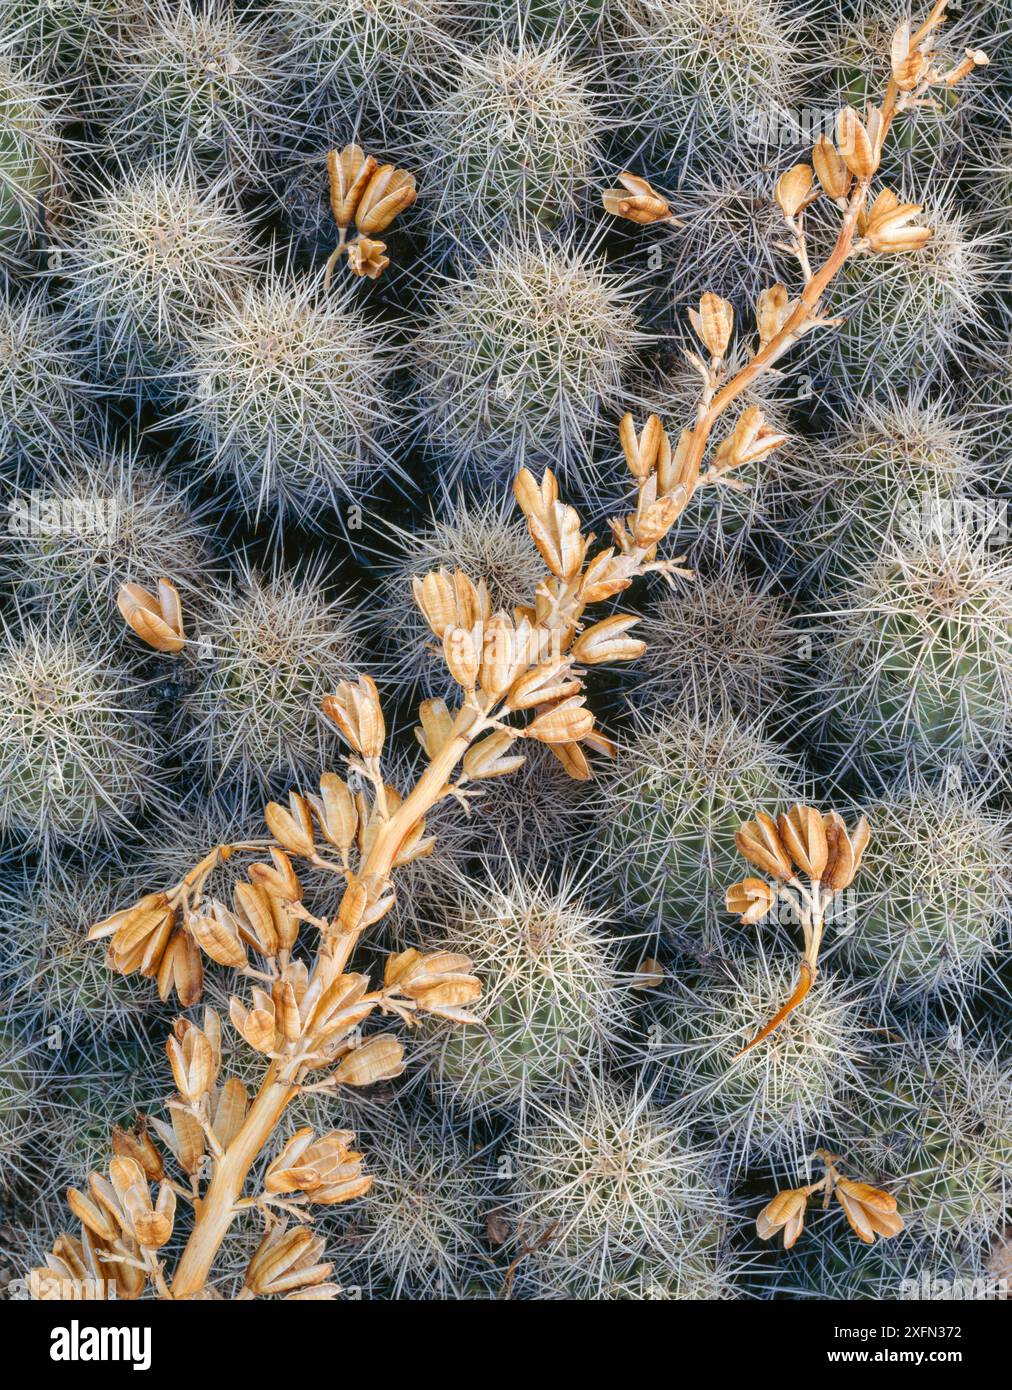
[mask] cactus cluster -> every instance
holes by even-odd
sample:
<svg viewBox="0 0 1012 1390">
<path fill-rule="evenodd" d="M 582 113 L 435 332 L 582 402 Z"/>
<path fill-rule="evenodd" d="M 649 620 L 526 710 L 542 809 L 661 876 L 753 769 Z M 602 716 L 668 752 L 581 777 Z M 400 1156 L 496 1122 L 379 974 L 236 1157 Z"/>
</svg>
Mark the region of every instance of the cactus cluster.
<svg viewBox="0 0 1012 1390">
<path fill-rule="evenodd" d="M 95 1272 L 125 1298 L 440 1301 L 894 1301 L 1008 1278 L 1012 1204 L 1012 776 L 1012 168 L 1009 0 L 957 12 L 895 0 L 118 0 L 3 0 L 0 20 L 0 1293 L 89 1297 Z"/>
</svg>

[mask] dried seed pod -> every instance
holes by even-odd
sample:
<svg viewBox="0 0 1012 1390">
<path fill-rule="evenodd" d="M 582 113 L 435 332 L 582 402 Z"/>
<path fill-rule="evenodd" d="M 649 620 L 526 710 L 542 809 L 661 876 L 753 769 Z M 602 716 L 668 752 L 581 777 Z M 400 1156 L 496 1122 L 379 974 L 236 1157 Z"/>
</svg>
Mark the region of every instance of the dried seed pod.
<svg viewBox="0 0 1012 1390">
<path fill-rule="evenodd" d="M 372 155 L 366 156 L 363 150 L 355 144 L 349 144 L 341 150 L 330 150 L 327 154 L 326 161 L 330 185 L 330 198 L 332 214 L 338 228 L 348 228 L 354 219 L 361 198 L 377 167 L 377 161 Z"/>
<path fill-rule="evenodd" d="M 786 218 L 793 219 L 811 200 L 813 181 L 813 170 L 808 164 L 797 164 L 780 176 L 775 187 L 775 198 Z"/>
<path fill-rule="evenodd" d="M 835 200 L 847 197 L 853 180 L 853 175 L 840 155 L 834 143 L 823 133 L 815 143 L 812 154 L 813 164 L 820 183 L 826 195 Z"/>
<path fill-rule="evenodd" d="M 837 124 L 837 143 L 841 156 L 852 175 L 859 180 L 868 180 L 875 172 L 878 165 L 878 156 L 868 130 L 855 110 L 848 106 L 840 111 Z"/>
<path fill-rule="evenodd" d="M 668 202 L 652 188 L 648 181 L 628 171 L 624 171 L 617 176 L 623 188 L 605 190 L 602 194 L 602 203 L 606 212 L 641 225 L 673 220 Z"/>
</svg>

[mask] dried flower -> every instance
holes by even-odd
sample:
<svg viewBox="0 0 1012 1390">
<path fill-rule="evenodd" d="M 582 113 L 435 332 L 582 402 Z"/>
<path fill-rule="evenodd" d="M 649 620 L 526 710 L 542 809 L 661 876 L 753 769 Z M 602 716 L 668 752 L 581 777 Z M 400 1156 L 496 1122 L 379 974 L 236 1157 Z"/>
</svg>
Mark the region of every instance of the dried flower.
<svg viewBox="0 0 1012 1390">
<path fill-rule="evenodd" d="M 646 649 L 646 644 L 643 640 L 629 638 L 626 633 L 641 620 L 637 616 L 618 613 L 602 620 L 585 630 L 573 644 L 572 655 L 576 661 L 589 665 L 612 661 L 625 661 L 637 659 Z"/>
<path fill-rule="evenodd" d="M 365 1195 L 372 1185 L 372 1178 L 361 1171 L 363 1155 L 350 1147 L 355 1137 L 353 1132 L 333 1130 L 317 1138 L 310 1126 L 296 1132 L 268 1168 L 264 1180 L 265 1191 L 275 1194 L 303 1193 L 315 1205 L 336 1205 Z"/>
<path fill-rule="evenodd" d="M 756 318 L 761 346 L 765 346 L 780 333 L 791 311 L 791 304 L 787 289 L 783 284 L 777 283 L 761 292 L 757 298 L 756 309 Z"/>
<path fill-rule="evenodd" d="M 804 1229 L 805 1212 L 810 1188 L 780 1190 L 759 1215 L 756 1222 L 756 1230 L 760 1239 L 768 1240 L 782 1230 L 784 1249 L 791 1249 Z"/>
<path fill-rule="evenodd" d="M 336 724 L 350 745 L 365 758 L 374 759 L 381 755 L 385 738 L 385 725 L 375 683 L 370 676 L 361 675 L 356 684 L 343 680 L 333 695 L 325 697 L 322 703 L 323 713 Z"/>
<path fill-rule="evenodd" d="M 842 818 L 838 813 L 831 811 L 823 818 L 827 845 L 827 859 L 823 874 L 823 882 L 828 889 L 838 892 L 849 887 L 855 876 L 870 837 L 867 819 L 862 816 L 852 831 L 848 831 Z"/>
<path fill-rule="evenodd" d="M 386 229 L 399 214 L 414 202 L 417 196 L 415 176 L 388 163 L 380 166 L 372 156 L 366 156 L 359 146 L 351 144 L 339 151 L 331 150 L 327 156 L 331 209 L 341 235 L 339 244 L 327 262 L 324 284 L 328 287 L 334 266 L 341 254 L 346 254 L 349 266 L 354 275 L 377 279 L 389 264 L 385 243 L 374 239 L 376 234 Z M 348 242 L 345 234 L 353 221 L 361 235 Z"/>
<path fill-rule="evenodd" d="M 922 211 L 922 205 L 901 203 L 892 190 L 886 189 L 879 194 L 868 213 L 859 220 L 859 230 L 871 249 L 878 252 L 895 252 L 921 249 L 931 238 L 933 233 L 931 228 L 909 226 L 910 219 Z"/>
<path fill-rule="evenodd" d="M 876 111 L 869 116 L 870 129 L 866 128 L 857 112 L 848 105 L 840 110 L 837 126 L 837 144 L 841 155 L 849 171 L 860 180 L 870 179 L 878 167 L 879 155 L 874 144 L 880 113 Z"/>
<path fill-rule="evenodd" d="M 864 1243 L 872 1244 L 876 1236 L 890 1238 L 900 1233 L 904 1227 L 903 1218 L 897 1212 L 897 1204 L 895 1198 L 881 1190 L 864 1183 L 840 1177 L 835 1184 L 835 1194 L 841 1205 L 853 1230 Z"/>
<path fill-rule="evenodd" d="M 377 167 L 366 185 L 356 206 L 354 217 L 357 228 L 367 238 L 385 230 L 399 214 L 413 203 L 417 197 L 415 176 L 390 164 Z"/>
<path fill-rule="evenodd" d="M 766 881 L 753 877 L 748 877 L 742 881 L 728 888 L 726 892 L 726 904 L 728 911 L 736 913 L 744 925 L 754 925 L 762 920 L 770 913 L 776 899 L 774 891 Z"/>
<path fill-rule="evenodd" d="M 177 589 L 166 579 L 159 579 L 156 597 L 134 583 L 124 584 L 117 593 L 117 605 L 125 621 L 140 638 L 156 650 L 165 653 L 178 653 L 185 645 L 181 603 Z"/>
<path fill-rule="evenodd" d="M 478 1019 L 462 1007 L 477 1000 L 481 993 L 481 982 L 471 973 L 471 961 L 467 956 L 448 952 L 423 953 L 411 948 L 388 958 L 384 979 L 385 986 L 414 1001 L 419 1009 L 464 1024 L 478 1023 Z"/>
<path fill-rule="evenodd" d="M 813 170 L 808 164 L 797 164 L 779 177 L 775 189 L 775 198 L 781 210 L 788 219 L 793 219 L 812 200 Z"/>
<path fill-rule="evenodd" d="M 724 358 L 730 339 L 734 323 L 734 308 L 728 301 L 711 292 L 706 292 L 700 300 L 698 310 L 689 309 L 688 314 L 693 327 L 697 335 L 707 348 L 712 358 L 719 360 Z"/>
<path fill-rule="evenodd" d="M 822 816 L 814 808 L 797 804 L 790 811 L 779 816 L 778 827 L 781 842 L 799 869 L 814 881 L 820 880 L 827 861 L 828 849 Z"/>
<path fill-rule="evenodd" d="M 377 167 L 377 161 L 371 156 L 366 156 L 359 146 L 350 143 L 340 151 L 332 150 L 328 152 L 326 159 L 330 183 L 330 198 L 332 214 L 338 227 L 343 229 L 351 225 L 363 193 Z"/>
<path fill-rule="evenodd" d="M 347 244 L 346 251 L 349 269 L 357 276 L 373 279 L 377 279 L 390 264 L 390 258 L 385 255 L 387 244 L 378 240 L 372 240 L 364 236 L 359 236 Z"/>
<path fill-rule="evenodd" d="M 746 408 L 739 417 L 733 431 L 718 447 L 715 458 L 717 468 L 723 472 L 757 461 L 781 446 L 786 440 L 787 436 L 768 425 L 759 406 L 752 405 Z"/>
<path fill-rule="evenodd" d="M 601 196 L 605 211 L 641 225 L 646 225 L 661 221 L 673 221 L 668 202 L 656 192 L 646 180 L 628 171 L 623 171 L 617 176 L 623 188 L 605 190 Z"/>
<path fill-rule="evenodd" d="M 824 191 L 831 198 L 835 200 L 846 198 L 853 181 L 853 175 L 833 143 L 826 135 L 822 134 L 814 144 L 812 156 L 814 168 Z"/>
<path fill-rule="evenodd" d="M 245 1287 L 255 1295 L 264 1296 L 288 1294 L 323 1284 L 333 1269 L 331 1264 L 318 1262 L 324 1248 L 324 1241 L 302 1226 L 289 1231 L 283 1223 L 268 1231 L 250 1260 L 245 1277 Z"/>
<path fill-rule="evenodd" d="M 743 857 L 751 864 L 763 870 L 776 879 L 786 881 L 793 875 L 793 867 L 789 857 L 780 840 L 776 824 L 767 813 L 761 811 L 756 814 L 755 820 L 747 822 L 741 826 L 735 837 L 736 846 Z"/>
</svg>

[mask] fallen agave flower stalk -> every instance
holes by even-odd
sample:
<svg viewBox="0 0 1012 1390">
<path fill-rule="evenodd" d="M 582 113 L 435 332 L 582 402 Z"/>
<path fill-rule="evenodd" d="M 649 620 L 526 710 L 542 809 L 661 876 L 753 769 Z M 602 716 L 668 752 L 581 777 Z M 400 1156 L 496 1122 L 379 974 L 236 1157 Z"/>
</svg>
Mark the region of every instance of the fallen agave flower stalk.
<svg viewBox="0 0 1012 1390">
<path fill-rule="evenodd" d="M 564 504 L 551 470 L 538 481 L 524 468 L 514 491 L 547 570 L 528 606 L 493 613 L 485 581 L 440 568 L 415 582 L 415 597 L 460 691 L 454 709 L 438 698 L 422 702 L 416 731 L 427 765 L 405 797 L 385 781 L 382 764 L 387 731 L 376 686 L 367 674 L 341 684 L 322 706 L 352 750 L 347 760 L 363 790 L 326 771 L 317 790 L 266 806 L 267 840 L 215 846 L 180 882 L 95 925 L 91 937 L 108 940 L 108 964 L 121 974 L 142 973 L 189 1007 L 201 998 L 204 955 L 251 981 L 251 997 L 230 1000 L 230 1023 L 266 1066 L 255 1097 L 235 1078 L 221 1078 L 220 1018 L 208 1009 L 201 1025 L 180 1018 L 166 1045 L 177 1089 L 166 1123 L 151 1124 L 181 1175 L 171 1178 L 145 1124 L 114 1136 L 111 1172 L 91 1174 L 89 1194 L 70 1194 L 82 1235 L 59 1237 L 47 1265 L 30 1276 L 36 1297 L 84 1296 L 106 1280 L 120 1296 L 137 1296 L 149 1286 L 162 1298 L 221 1297 L 212 1275 L 216 1254 L 238 1213 L 255 1209 L 265 1222 L 265 1238 L 249 1263 L 239 1297 L 333 1298 L 321 1241 L 304 1222 L 289 1230 L 287 1218 L 364 1193 L 370 1180 L 346 1130 L 298 1134 L 267 1169 L 262 1192 L 245 1193 L 251 1170 L 268 1148 L 287 1105 L 304 1089 L 332 1092 L 398 1075 L 404 1065 L 400 1039 L 381 1032 L 362 1039 L 359 1026 L 376 1012 L 411 1024 L 426 1011 L 467 1026 L 481 987 L 464 956 L 409 950 L 389 957 L 380 988 L 348 968 L 359 939 L 394 906 L 396 869 L 433 850 L 425 817 L 449 797 L 467 809 L 484 781 L 518 769 L 525 739 L 546 743 L 574 779 L 591 777 L 590 752 L 614 752 L 585 703 L 584 667 L 638 658 L 646 644 L 630 634 L 638 619 L 618 612 L 590 622 L 586 612 L 652 571 L 674 581 L 679 561 L 659 558 L 659 548 L 699 487 L 733 483 L 736 470 L 771 453 L 784 441 L 755 406 L 745 410 L 706 460 L 714 427 L 731 404 L 810 330 L 835 322 L 822 313 L 823 294 L 851 255 L 917 251 L 931 233 L 909 225 L 917 210 L 884 190 L 866 207 L 885 138 L 897 113 L 926 99 L 931 86 L 954 84 L 985 59 L 976 52 L 951 73 L 938 74 L 930 56 L 930 37 L 945 15 L 941 0 L 914 35 L 903 25 L 893 42 L 893 74 L 880 107 L 840 112 L 838 147 L 820 138 L 812 162 L 784 173 L 776 188 L 804 285 L 793 300 L 782 283 L 763 291 L 755 307 L 758 344 L 744 368 L 728 378 L 726 362 L 735 321 L 732 305 L 710 292 L 688 316 L 706 354 L 688 353 L 703 382 L 694 418 L 673 444 L 656 415 L 637 433 L 631 415 L 622 420 L 619 437 L 638 492 L 633 510 L 611 522 L 612 544 L 596 550 L 574 507 Z M 355 219 L 363 238 L 413 199 L 413 180 L 392 170 L 372 202 L 356 198 L 377 174 L 354 146 L 331 158 L 332 195 L 342 236 Z M 123 617 L 142 640 L 169 656 L 185 648 L 184 620 L 175 587 L 163 578 L 155 596 L 132 584 L 119 595 Z M 805 240 L 804 209 L 823 195 L 842 212 L 839 232 L 825 264 L 812 270 Z M 637 176 L 624 177 L 625 192 L 605 194 L 606 207 L 643 224 L 672 220 L 666 204 Z M 333 919 L 316 918 L 303 906 L 298 862 L 343 877 L 344 895 Z M 228 904 L 207 895 L 215 870 L 239 853 L 257 856 Z M 175 1223 L 175 1198 L 193 1206 L 192 1229 L 174 1272 L 160 1258 Z M 805 962 L 813 976 L 822 926 L 813 890 L 828 891 L 825 870 L 811 879 Z M 292 951 L 304 925 L 318 933 L 309 962 Z M 362 249 L 362 273 L 382 270 L 382 246 Z M 857 859 L 857 832 L 845 842 Z"/>
</svg>

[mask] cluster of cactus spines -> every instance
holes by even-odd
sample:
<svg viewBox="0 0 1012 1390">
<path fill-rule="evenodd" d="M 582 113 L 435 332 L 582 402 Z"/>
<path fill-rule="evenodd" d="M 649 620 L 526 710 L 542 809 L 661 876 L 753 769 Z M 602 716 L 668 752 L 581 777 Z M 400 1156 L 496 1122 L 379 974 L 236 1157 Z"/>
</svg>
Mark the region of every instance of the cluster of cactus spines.
<svg viewBox="0 0 1012 1390">
<path fill-rule="evenodd" d="M 880 1067 L 867 1073 L 859 1102 L 849 1123 L 848 1154 L 871 1180 L 886 1179 L 905 1213 L 911 1232 L 940 1245 L 957 1238 L 971 1244 L 985 1238 L 1008 1211 L 1012 1166 L 1012 1086 L 1009 1065 L 987 1035 L 974 1042 L 956 1035 L 946 1042 L 922 1038 L 893 1043 Z"/>
<path fill-rule="evenodd" d="M 380 330 L 366 319 L 354 304 L 332 293 L 324 298 L 312 280 L 294 281 L 280 274 L 248 283 L 191 339 L 191 360 L 183 378 L 184 405 L 178 418 L 199 469 L 217 475 L 232 491 L 237 506 L 251 517 L 291 515 L 317 528 L 333 523 L 328 513 L 361 482 L 365 473 L 384 464 L 383 434 L 391 413 L 385 388 L 391 365 Z"/>
<path fill-rule="evenodd" d="M 149 0 L 135 21 L 125 26 L 90 88 L 86 112 L 116 156 L 137 169 L 152 164 L 185 167 L 202 179 L 223 180 L 237 189 L 261 186 L 268 178 L 272 157 L 293 141 L 299 131 L 292 95 L 293 75 L 278 33 L 264 16 L 222 0 Z"/>
<path fill-rule="evenodd" d="M 968 406 L 981 431 L 976 438 L 976 449 L 986 477 L 995 479 L 995 489 L 1001 499 L 1007 500 L 1012 482 L 1012 388 L 1012 351 L 1006 346 L 1000 350 L 975 382 Z"/>
<path fill-rule="evenodd" d="M 975 226 L 967 213 L 960 210 L 958 195 L 949 188 L 941 187 L 917 191 L 931 207 L 933 235 L 919 255 L 901 258 L 886 271 L 875 257 L 857 257 L 850 261 L 839 282 L 836 304 L 845 319 L 833 341 L 833 364 L 847 395 L 863 397 L 883 392 L 889 383 L 943 381 L 961 359 L 986 356 L 985 345 L 993 333 L 984 314 L 985 299 L 991 289 L 988 252 L 989 233 Z"/>
<path fill-rule="evenodd" d="M 901 394 L 894 391 L 883 398 L 866 397 L 855 401 L 838 429 L 811 452 L 810 509 L 805 526 L 796 528 L 797 557 L 823 583 L 841 584 L 865 572 L 870 562 L 921 538 L 945 539 L 965 528 L 966 522 L 986 523 L 986 490 L 983 484 L 991 480 L 980 466 L 975 447 L 983 432 L 966 418 L 951 396 L 934 397 L 918 389 Z"/>
<path fill-rule="evenodd" d="M 1012 733 L 1012 576 L 1005 552 L 1012 482 L 1008 77 L 977 16 L 907 15 L 887 0 L 375 0 L 8 0 L 0 17 L 0 575 L 0 1288 L 82 1297 L 75 1256 L 124 1297 L 687 1300 L 935 1297 L 922 1279 L 998 1279 L 1009 1266 L 1012 1106 L 1007 1033 L 1012 905 L 1007 756 Z M 128 1201 L 91 1214 L 64 1189 L 111 1193 L 132 1172 Z M 136 1244 L 138 1213 L 160 1230 L 178 1197 L 161 1249 Z M 343 993 L 337 1041 L 314 1011 Z M 995 0 L 985 22 L 1012 34 L 1008 0 Z M 501 636 L 520 665 L 502 688 Z M 825 807 L 856 803 L 854 829 Z"/>
<path fill-rule="evenodd" d="M 799 1007 L 758 1047 L 739 1055 L 792 991 L 797 965 L 781 946 L 735 949 L 693 971 L 680 970 L 664 986 L 656 1015 L 645 1027 L 644 1057 L 659 1064 L 659 1093 L 707 1131 L 724 1150 L 736 1172 L 759 1160 L 796 1164 L 841 1115 L 844 1096 L 851 1105 L 860 1082 L 859 1065 L 869 1058 L 872 1040 L 868 1018 L 863 1015 L 861 991 L 835 974 L 821 973 Z"/>
<path fill-rule="evenodd" d="M 767 143 L 777 145 L 777 124 L 787 122 L 804 95 L 806 58 L 800 43 L 806 16 L 799 5 L 768 0 L 620 0 L 612 6 L 613 41 L 619 63 L 628 60 L 633 76 L 619 66 L 616 75 L 617 94 L 628 108 L 623 117 L 630 123 L 638 121 L 657 157 L 679 155 L 701 164 L 720 155 L 729 142 L 763 149 Z"/>
<path fill-rule="evenodd" d="M 484 258 L 449 279 L 437 293 L 435 310 L 416 336 L 414 351 L 420 384 L 419 409 L 429 446 L 446 456 L 450 481 L 461 474 L 507 479 L 522 466 L 556 466 L 586 488 L 594 481 L 594 448 L 606 411 L 611 414 L 626 371 L 645 336 L 637 326 L 632 283 L 608 272 L 600 254 L 571 243 L 551 244 L 529 230 L 493 246 Z"/>
<path fill-rule="evenodd" d="M 61 146 L 58 122 L 43 100 L 43 86 L 34 79 L 31 69 L 22 69 L 0 54 L 0 268 L 24 268 L 31 262 L 32 254 L 51 231 L 51 223 L 60 189 Z"/>
<path fill-rule="evenodd" d="M 599 1080 L 585 1095 L 546 1105 L 524 1130 L 511 1163 L 513 1194 L 509 1204 L 518 1258 L 517 1281 L 536 1297 L 591 1299 L 613 1296 L 638 1279 L 670 1285 L 676 1298 L 709 1296 L 718 1277 L 728 1219 L 714 1151 L 693 1141 L 688 1127 L 669 1107 L 654 1105 L 648 1091 L 635 1084 L 621 1089 Z"/>
<path fill-rule="evenodd" d="M 633 690 L 637 705 L 669 712 L 680 708 L 704 720 L 711 714 L 730 712 L 749 719 L 768 715 L 799 678 L 801 634 L 786 599 L 767 582 L 750 580 L 740 568 L 730 565 L 711 574 L 704 574 L 661 595 L 638 626 L 637 635 L 648 643 Z"/>
<path fill-rule="evenodd" d="M 258 258 L 243 215 L 215 190 L 200 187 L 189 169 L 151 164 L 106 186 L 76 214 L 61 261 L 69 315 L 77 321 L 101 371 L 147 391 L 157 391 L 164 378 L 182 369 L 196 328 L 213 317 L 225 301 L 238 292 Z"/>
<path fill-rule="evenodd" d="M 68 340 L 66 320 L 52 309 L 44 295 L 33 293 L 22 296 L 0 294 L 0 465 L 14 469 L 22 460 L 41 469 L 73 445 L 89 416 L 90 393 L 87 381 L 86 353 Z"/>
<path fill-rule="evenodd" d="M 429 525 L 411 530 L 386 526 L 376 547 L 384 569 L 383 598 L 376 615 L 382 647 L 388 655 L 384 665 L 384 680 L 402 687 L 407 694 L 444 692 L 448 681 L 439 652 L 433 647 L 428 626 L 413 600 L 412 583 L 435 569 L 484 576 L 493 609 L 509 611 L 526 602 L 542 575 L 542 561 L 523 522 L 516 517 L 511 496 L 504 492 L 474 500 L 458 496 L 452 506 L 434 514 Z"/>
<path fill-rule="evenodd" d="M 61 841 L 83 843 L 124 838 L 130 831 L 134 815 L 162 789 L 160 739 L 150 720 L 148 693 L 111 650 L 109 642 L 73 632 L 55 620 L 5 629 L 0 640 L 0 832 L 22 843 L 44 846 Z"/>
<path fill-rule="evenodd" d="M 901 1004 L 948 998 L 964 1010 L 1009 945 L 1009 924 L 1012 911 L 1012 874 L 1009 867 L 1012 826 L 1006 813 L 990 809 L 977 790 L 944 783 L 906 786 L 867 807 L 875 832 L 862 864 L 861 890 L 854 921 L 845 941 L 846 955 L 857 971 L 865 974 L 884 1000 Z"/>
<path fill-rule="evenodd" d="M 514 859 L 532 864 L 548 863 L 560 842 L 567 846 L 566 862 L 578 865 L 595 835 L 585 788 L 568 776 L 561 762 L 549 748 L 536 746 L 527 753 L 524 765 L 511 776 L 491 781 L 474 804 L 467 839 L 473 851 L 479 851 L 485 860 L 507 865 Z"/>
<path fill-rule="evenodd" d="M 146 0 L 42 0 L 7 0 L 0 18 L 0 48 L 11 49 L 22 63 L 39 68 L 46 77 L 64 82 L 88 78 L 107 61 L 130 23 L 135 22 Z"/>
<path fill-rule="evenodd" d="M 417 1299 L 460 1299 L 490 1296 L 490 1273 L 484 1256 L 493 1159 L 477 1145 L 469 1144 L 450 1116 L 393 1102 L 375 1106 L 362 1116 L 358 1132 L 369 1153 L 373 1183 L 362 1204 L 339 1215 L 339 1229 L 359 1259 L 367 1262 L 387 1286 L 386 1297 Z"/>
<path fill-rule="evenodd" d="M 429 1052 L 434 1084 L 441 1096 L 465 1112 L 516 1111 L 523 1113 L 569 1086 L 579 1089 L 613 1049 L 631 1014 L 629 978 L 623 975 L 613 923 L 586 899 L 587 885 L 570 881 L 554 886 L 523 871 L 517 863 L 506 863 L 480 879 L 462 878 L 439 913 L 437 940 L 443 948 L 470 957 L 485 986 L 479 1013 L 483 1026 L 465 1031 L 433 1024 Z"/>
<path fill-rule="evenodd" d="M 673 197 L 679 224 L 661 258 L 662 283 L 675 291 L 678 303 L 693 301 L 709 288 L 737 303 L 751 301 L 777 273 L 773 239 L 779 234 L 781 218 L 767 174 L 756 166 L 753 150 L 742 154 L 725 153 L 718 165 L 708 161 L 699 166 L 690 164 Z"/>
<path fill-rule="evenodd" d="M 794 800 L 802 793 L 803 775 L 795 760 L 754 725 L 730 712 L 703 716 L 664 712 L 645 719 L 627 744 L 622 745 L 614 771 L 603 776 L 594 800 L 608 867 L 620 897 L 645 922 L 658 924 L 675 940 L 718 943 L 728 930 L 721 892 L 737 870 L 733 836 L 752 808 Z"/>
<path fill-rule="evenodd" d="M 42 1049 L 37 1038 L 25 1030 L 6 1022 L 0 1032 L 0 1194 L 5 1194 L 29 1173 L 34 1174 L 35 1165 L 30 1152 L 31 1141 L 40 1121 L 47 1069 Z"/>
<path fill-rule="evenodd" d="M 754 1269 L 752 1289 L 757 1297 L 799 1300 L 867 1301 L 878 1302 L 952 1300 L 953 1288 L 983 1277 L 979 1264 L 956 1245 L 948 1249 L 923 1236 L 904 1236 L 896 1240 L 878 1241 L 870 1248 L 854 1240 L 838 1211 L 824 1215 L 818 1212 L 812 1217 L 813 1233 L 818 1237 L 792 1250 L 777 1252 L 776 1260 Z"/>
<path fill-rule="evenodd" d="M 1003 750 L 1012 729 L 1012 568 L 1002 550 L 991 547 L 988 537 L 965 526 L 940 541 L 930 537 L 882 553 L 841 594 L 826 620 L 832 629 L 818 695 L 829 723 L 828 741 L 846 761 L 856 759 L 865 778 L 881 777 L 903 766 L 926 771 L 967 763 L 978 766 L 993 778 L 1002 774 Z"/>
<path fill-rule="evenodd" d="M 63 615 L 85 630 L 119 636 L 121 627 L 114 603 L 121 585 L 145 579 L 151 574 L 181 574 L 181 587 L 191 607 L 199 607 L 219 568 L 208 503 L 193 500 L 187 487 L 172 479 L 130 442 L 121 445 L 106 436 L 66 449 L 59 461 L 53 461 L 40 484 L 21 486 L 11 500 L 19 521 L 6 552 L 0 559 L 0 580 L 7 580 L 24 610 Z"/>
<path fill-rule="evenodd" d="M 342 598 L 327 594 L 319 572 L 261 572 L 245 565 L 233 581 L 211 593 L 201 617 L 178 705 L 181 743 L 194 767 L 202 768 L 209 785 L 259 790 L 307 769 L 328 764 L 332 739 L 319 712 L 319 701 L 351 672 L 358 653 L 354 612 Z"/>
<path fill-rule="evenodd" d="M 499 41 L 461 55 L 458 74 L 448 80 L 445 90 L 427 116 L 427 148 L 433 210 L 439 228 L 453 242 L 494 245 L 498 233 L 523 228 L 528 219 L 553 228 L 575 210 L 597 162 L 597 134 L 602 122 L 580 66 L 572 64 L 560 43 L 513 45 Z"/>
<path fill-rule="evenodd" d="M 453 0 L 376 0 L 368 5 L 356 0 L 281 0 L 271 8 L 277 26 L 295 58 L 310 110 L 317 110 L 329 126 L 342 122 L 348 127 L 361 118 L 379 127 L 385 139 L 403 134 L 403 112 L 416 110 L 424 100 L 433 78 L 451 60 L 453 23 L 458 9 Z"/>
<path fill-rule="evenodd" d="M 580 51 L 599 35 L 610 8 L 611 0 L 478 0 L 467 17 L 468 28 L 486 37 L 490 34 L 545 39 L 562 39 L 569 50 Z"/>
<path fill-rule="evenodd" d="M 47 1046 L 62 1053 L 83 1038 L 138 1033 L 151 1009 L 151 998 L 133 982 L 112 974 L 87 938 L 87 927 L 113 909 L 120 886 L 120 874 L 97 868 L 86 873 L 75 867 L 56 881 L 29 868 L 0 884 L 0 899 L 5 925 L 5 956 L 0 984 L 0 995 L 21 1016 L 30 1017 L 47 1037 Z"/>
</svg>

